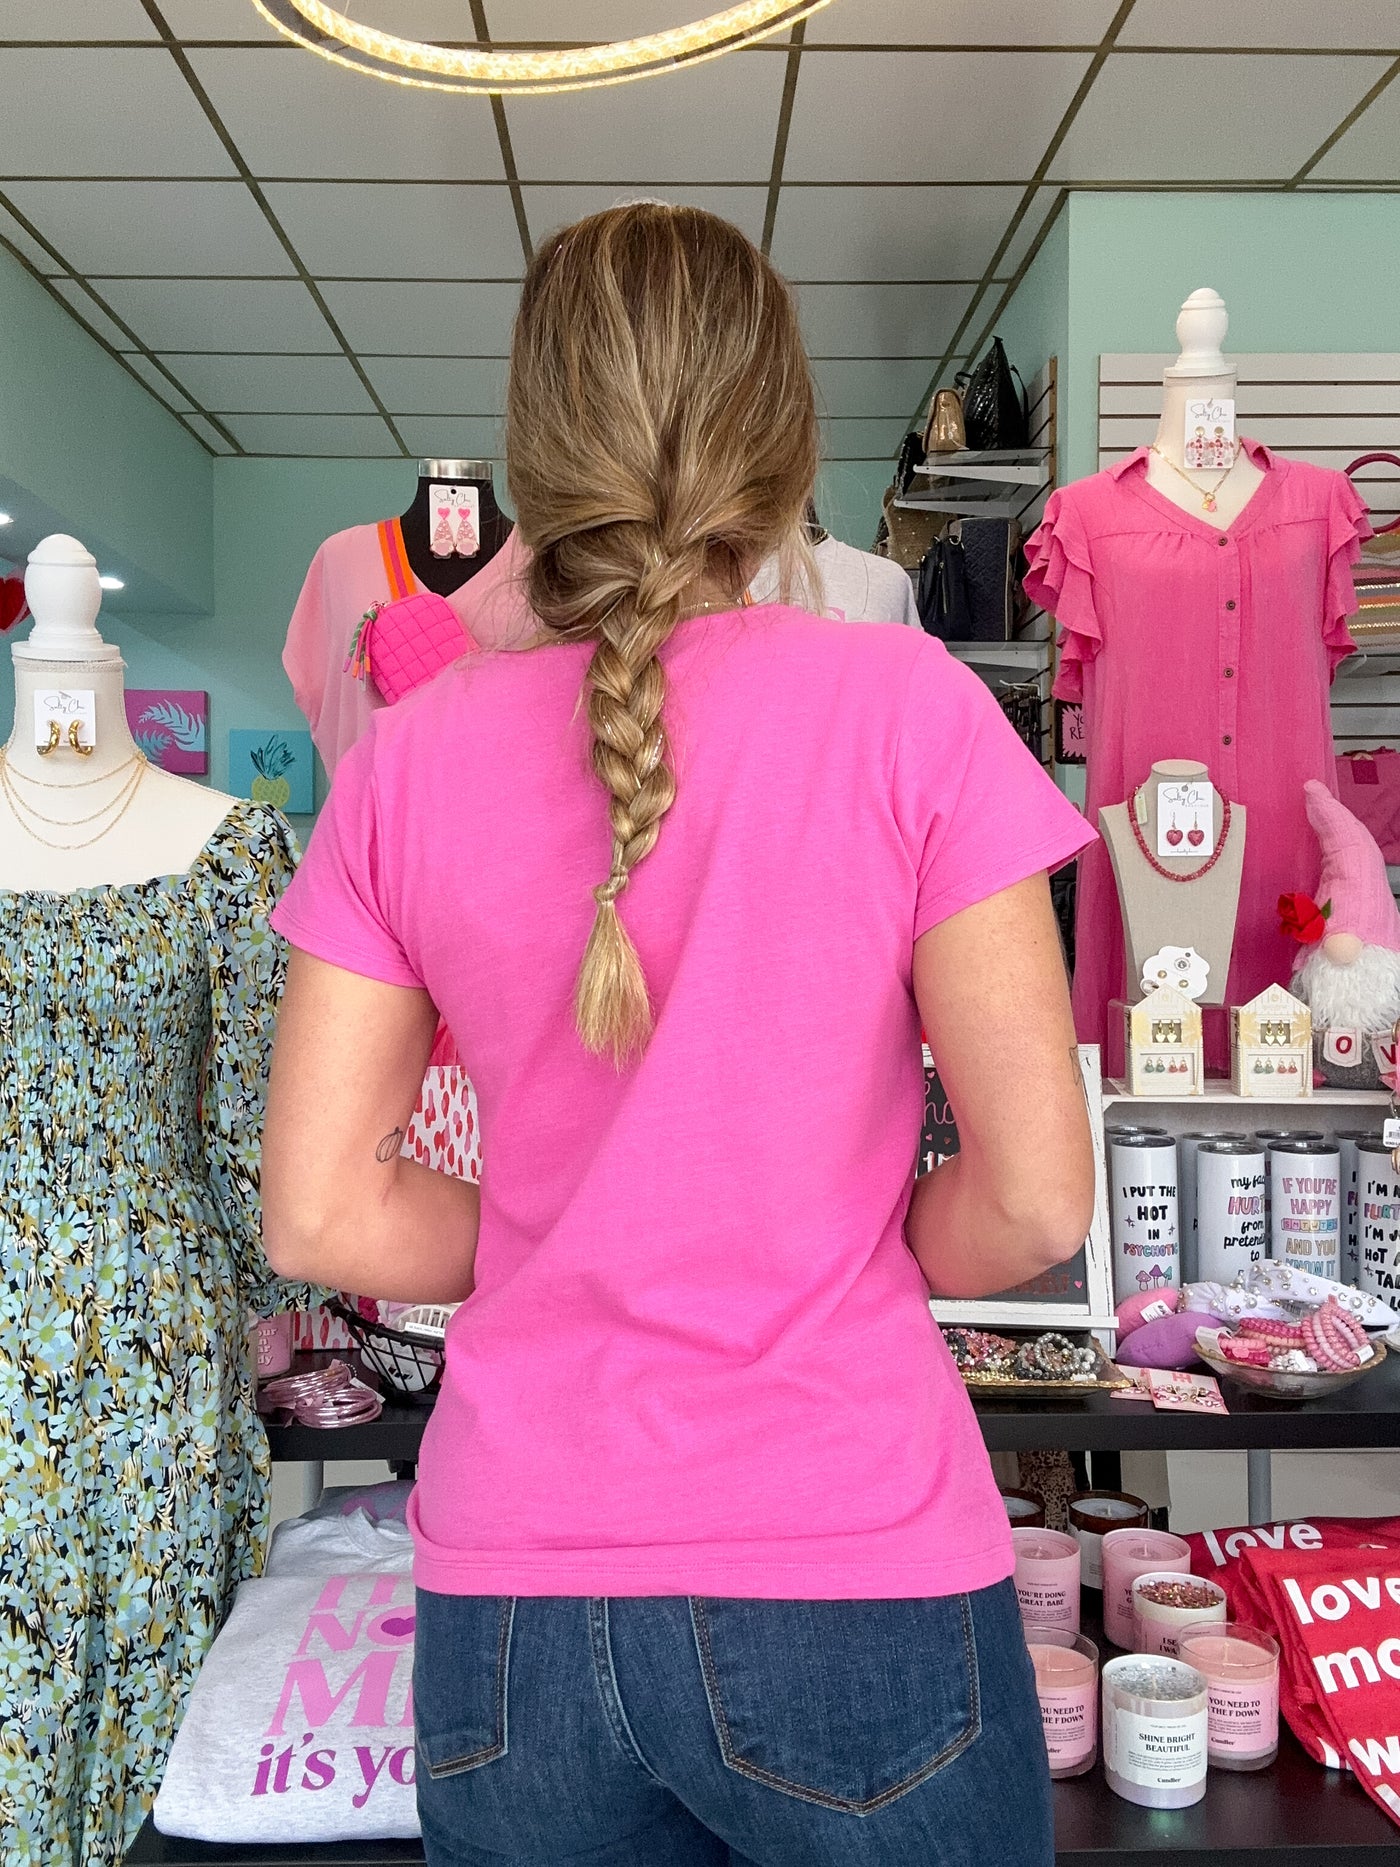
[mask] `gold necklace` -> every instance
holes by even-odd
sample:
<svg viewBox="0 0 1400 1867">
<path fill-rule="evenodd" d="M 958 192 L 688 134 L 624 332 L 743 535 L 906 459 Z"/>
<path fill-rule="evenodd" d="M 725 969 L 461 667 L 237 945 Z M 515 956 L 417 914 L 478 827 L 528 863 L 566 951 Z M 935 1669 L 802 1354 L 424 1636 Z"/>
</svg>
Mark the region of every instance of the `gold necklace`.
<svg viewBox="0 0 1400 1867">
<path fill-rule="evenodd" d="M 91 846 L 108 834 L 126 814 L 140 787 L 148 764 L 143 755 L 138 754 L 134 774 L 122 793 L 90 816 L 74 820 L 44 818 L 22 799 L 12 786 L 6 761 L 0 756 L 0 789 L 10 805 L 15 821 L 34 840 L 49 848 L 61 851 L 77 851 Z M 80 827 L 108 814 L 114 809 L 117 813 L 92 836 L 77 842 L 55 841 L 35 830 L 22 813 L 26 810 L 39 821 L 54 827 Z"/>
<path fill-rule="evenodd" d="M 1149 450 L 1155 455 L 1196 493 L 1202 496 L 1203 508 L 1206 512 L 1213 513 L 1218 509 L 1217 494 L 1237 463 L 1241 452 L 1241 445 L 1237 442 L 1234 455 L 1229 465 L 1214 484 L 1208 488 L 1203 487 L 1173 461 L 1154 443 Z"/>
<path fill-rule="evenodd" d="M 76 780 L 71 782 L 47 780 L 14 767 L 9 760 L 10 743 L 0 749 L 0 762 L 4 763 L 12 779 L 17 779 L 40 788 L 59 790 L 72 790 L 92 787 L 106 782 L 127 770 L 145 755 L 137 749 L 126 761 L 97 777 L 86 780 Z"/>
</svg>

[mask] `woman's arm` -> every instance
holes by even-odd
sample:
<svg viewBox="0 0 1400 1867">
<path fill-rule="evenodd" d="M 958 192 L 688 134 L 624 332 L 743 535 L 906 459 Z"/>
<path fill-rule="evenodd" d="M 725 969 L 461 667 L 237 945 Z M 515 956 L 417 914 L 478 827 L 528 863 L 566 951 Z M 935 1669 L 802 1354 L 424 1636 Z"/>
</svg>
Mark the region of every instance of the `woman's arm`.
<svg viewBox="0 0 1400 1867">
<path fill-rule="evenodd" d="M 403 1301 L 452 1302 L 471 1293 L 479 1217 L 478 1188 L 401 1158 L 400 1145 L 419 1096 L 437 1025 L 437 1013 L 425 992 L 378 983 L 293 949 L 276 1033 L 262 1152 L 263 1233 L 266 1256 L 279 1274 L 361 1294 Z"/>
<path fill-rule="evenodd" d="M 1092 1141 L 1077 1058 L 1063 958 L 1046 878 L 1042 873 L 954 915 L 919 938 L 914 948 L 914 988 L 921 1019 L 957 1124 L 961 1152 L 916 1183 L 906 1227 L 906 1239 L 935 1295 L 975 1297 L 1009 1289 L 1073 1255 L 1088 1235 L 1095 1198 Z"/>
</svg>

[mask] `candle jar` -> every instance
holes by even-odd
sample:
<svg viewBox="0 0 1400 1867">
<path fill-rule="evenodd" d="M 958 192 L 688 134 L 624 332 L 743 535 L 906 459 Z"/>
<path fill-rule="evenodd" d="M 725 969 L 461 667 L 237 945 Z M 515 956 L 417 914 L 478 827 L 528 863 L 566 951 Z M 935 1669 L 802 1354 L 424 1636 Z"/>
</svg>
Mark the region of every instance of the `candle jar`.
<svg viewBox="0 0 1400 1867">
<path fill-rule="evenodd" d="M 1204 1796 L 1207 1765 L 1208 1687 L 1200 1671 L 1176 1658 L 1131 1654 L 1115 1658 L 1105 1665 L 1102 1676 L 1102 1740 L 1105 1775 L 1110 1787 L 1124 1799 L 1144 1807 L 1170 1809 L 1191 1806 Z"/>
<path fill-rule="evenodd" d="M 998 1489 L 1012 1527 L 1045 1527 L 1045 1500 L 1041 1494 L 1033 1490 L 1002 1486 Z"/>
<path fill-rule="evenodd" d="M 1277 1756 L 1279 1719 L 1279 1643 L 1270 1633 L 1239 1622 L 1188 1627 L 1179 1638 L 1179 1657 L 1204 1675 L 1208 1690 L 1208 1761 L 1211 1767 L 1236 1771 L 1264 1769 Z"/>
<path fill-rule="evenodd" d="M 1098 1701 L 1097 1648 L 1085 1636 L 1062 1629 L 1036 1626 L 1026 1629 L 1027 1644 L 1034 1667 L 1051 1779 L 1080 1776 L 1092 1768 L 1097 1756 Z"/>
<path fill-rule="evenodd" d="M 1133 1618 L 1136 1631 L 1135 1650 L 1141 1653 L 1158 1653 L 1176 1657 L 1179 1652 L 1179 1637 L 1186 1629 L 1203 1622 L 1220 1624 L 1227 1619 L 1228 1607 L 1225 1592 L 1217 1582 L 1170 1570 L 1144 1572 L 1133 1580 L 1131 1592 Z"/>
<path fill-rule="evenodd" d="M 1069 1530 L 1079 1544 L 1081 1553 L 1081 1586 L 1098 1591 L 1102 1589 L 1103 1583 L 1101 1546 L 1104 1535 L 1121 1528 L 1147 1528 L 1149 1521 L 1149 1505 L 1143 1500 L 1118 1491 L 1092 1490 L 1075 1494 L 1068 1502 Z"/>
<path fill-rule="evenodd" d="M 293 1351 L 293 1315 L 285 1312 L 255 1322 L 251 1330 L 254 1346 L 255 1374 L 257 1381 L 264 1381 L 287 1374 L 291 1366 Z"/>
<path fill-rule="evenodd" d="M 1131 1650 L 1136 1640 L 1131 1593 L 1133 1580 L 1150 1571 L 1167 1570 L 1182 1574 L 1191 1573 L 1191 1548 L 1184 1540 L 1165 1531 L 1131 1528 L 1109 1532 L 1102 1541 L 1103 1591 L 1103 1624 L 1107 1638 L 1120 1648 Z"/>
<path fill-rule="evenodd" d="M 1044 1528 L 1015 1528 L 1011 1532 L 1015 1557 L 1015 1585 L 1025 1629 L 1050 1626 L 1078 1633 L 1080 1551 L 1072 1536 Z"/>
</svg>

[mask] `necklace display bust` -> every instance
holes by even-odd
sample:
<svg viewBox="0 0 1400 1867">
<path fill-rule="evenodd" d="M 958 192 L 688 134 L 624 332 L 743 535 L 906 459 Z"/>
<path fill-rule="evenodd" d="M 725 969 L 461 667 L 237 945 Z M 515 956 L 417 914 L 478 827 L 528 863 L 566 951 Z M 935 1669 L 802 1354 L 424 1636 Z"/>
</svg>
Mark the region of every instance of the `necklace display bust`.
<svg viewBox="0 0 1400 1867">
<path fill-rule="evenodd" d="M 127 884 L 188 870 L 235 800 L 144 763 L 126 723 L 123 662 L 118 648 L 104 641 L 95 626 L 102 596 L 95 561 L 77 539 L 54 533 L 31 552 L 24 585 L 35 628 L 12 649 L 15 677 L 15 720 L 0 770 L 0 889 L 66 894 L 92 887 Z M 94 732 L 63 730 L 52 750 L 40 750 L 35 727 L 37 695 L 56 690 L 93 696 Z"/>
<path fill-rule="evenodd" d="M 1239 517 L 1263 481 L 1264 471 L 1240 449 L 1226 475 L 1217 467 L 1199 470 L 1185 466 L 1185 440 L 1188 407 L 1201 397 L 1235 398 L 1237 376 L 1221 350 L 1228 327 L 1228 313 L 1217 292 L 1202 287 L 1185 300 L 1175 326 L 1181 354 L 1165 373 L 1162 409 L 1158 430 L 1146 466 L 1148 485 L 1172 503 L 1224 531 Z"/>
</svg>

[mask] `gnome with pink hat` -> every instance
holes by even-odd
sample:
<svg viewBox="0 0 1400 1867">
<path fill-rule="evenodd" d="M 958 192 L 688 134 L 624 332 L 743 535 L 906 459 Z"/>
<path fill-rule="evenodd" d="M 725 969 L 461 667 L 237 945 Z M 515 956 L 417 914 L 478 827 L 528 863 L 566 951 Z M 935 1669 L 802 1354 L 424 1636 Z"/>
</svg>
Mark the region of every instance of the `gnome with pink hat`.
<svg viewBox="0 0 1400 1867">
<path fill-rule="evenodd" d="M 1321 848 L 1321 878 L 1315 899 L 1296 894 L 1280 897 L 1279 908 L 1283 929 L 1301 943 L 1290 988 L 1312 1011 L 1316 1068 L 1327 1083 L 1342 1087 L 1377 1087 L 1393 1080 L 1395 1030 L 1400 1018 L 1400 912 L 1391 893 L 1383 854 L 1368 829 L 1321 783 L 1313 779 L 1305 785 L 1305 807 Z"/>
</svg>

